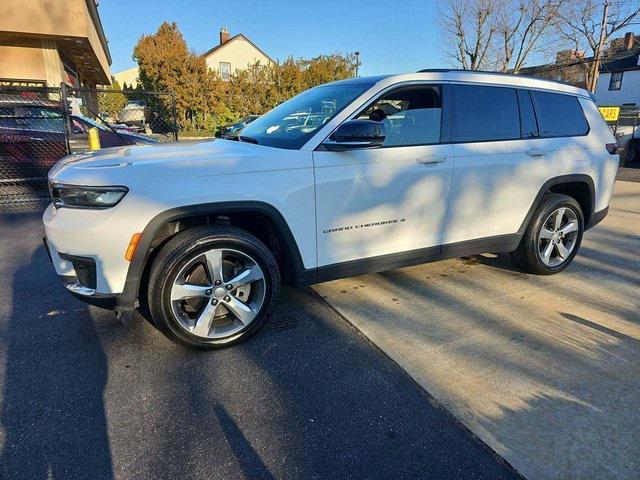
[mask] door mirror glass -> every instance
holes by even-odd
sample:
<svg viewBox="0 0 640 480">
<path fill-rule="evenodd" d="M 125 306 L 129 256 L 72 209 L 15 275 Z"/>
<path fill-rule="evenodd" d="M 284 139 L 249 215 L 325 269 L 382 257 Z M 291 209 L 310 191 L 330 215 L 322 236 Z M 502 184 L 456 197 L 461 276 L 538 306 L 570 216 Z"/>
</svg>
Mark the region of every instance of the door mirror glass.
<svg viewBox="0 0 640 480">
<path fill-rule="evenodd" d="M 386 137 L 385 126 L 383 123 L 371 120 L 351 120 L 345 122 L 339 126 L 329 138 L 322 144 L 326 149 L 332 151 L 343 151 L 353 149 L 377 148 L 382 146 Z"/>
</svg>

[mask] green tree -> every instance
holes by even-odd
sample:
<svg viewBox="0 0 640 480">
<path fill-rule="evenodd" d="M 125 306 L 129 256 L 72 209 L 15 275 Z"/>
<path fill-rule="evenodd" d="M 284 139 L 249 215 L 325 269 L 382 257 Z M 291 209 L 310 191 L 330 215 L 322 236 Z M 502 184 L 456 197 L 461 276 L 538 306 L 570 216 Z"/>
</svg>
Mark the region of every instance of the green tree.
<svg viewBox="0 0 640 480">
<path fill-rule="evenodd" d="M 98 99 L 99 113 L 106 113 L 111 119 L 116 120 L 119 112 L 123 109 L 127 102 L 127 97 L 122 92 L 122 90 L 118 82 L 114 79 L 110 87 L 103 89 L 108 91 L 98 92 Z"/>
<path fill-rule="evenodd" d="M 164 22 L 155 34 L 142 36 L 134 49 L 134 58 L 138 63 L 140 84 L 144 90 L 148 90 L 173 93 L 175 97 L 177 117 L 180 127 L 184 129 L 203 129 L 211 109 L 211 99 L 210 90 L 215 84 L 215 76 L 208 68 L 203 58 L 188 50 L 187 45 L 176 24 Z M 161 107 L 165 113 L 171 108 L 169 97 L 163 98 L 162 105 L 156 105 L 152 107 Z M 152 96 L 149 103 L 154 102 Z"/>
</svg>

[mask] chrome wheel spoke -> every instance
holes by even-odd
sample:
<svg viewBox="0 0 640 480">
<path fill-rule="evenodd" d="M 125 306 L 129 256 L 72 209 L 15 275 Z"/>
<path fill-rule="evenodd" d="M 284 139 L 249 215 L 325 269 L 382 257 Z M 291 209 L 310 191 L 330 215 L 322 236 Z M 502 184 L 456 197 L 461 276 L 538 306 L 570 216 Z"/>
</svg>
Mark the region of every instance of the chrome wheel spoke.
<svg viewBox="0 0 640 480">
<path fill-rule="evenodd" d="M 234 288 L 251 283 L 260 280 L 264 279 L 263 273 L 259 266 L 255 265 L 244 270 L 244 271 L 237 275 L 226 284 L 231 285 Z"/>
<path fill-rule="evenodd" d="M 186 283 L 184 284 L 179 284 L 175 283 L 172 287 L 171 294 L 171 301 L 176 301 L 189 298 L 202 297 L 207 296 L 207 291 L 212 287 L 208 286 L 198 285 Z"/>
<path fill-rule="evenodd" d="M 570 255 L 570 251 L 566 248 L 562 242 L 558 242 L 556 246 L 558 253 L 559 257 L 563 260 L 565 260 Z"/>
<path fill-rule="evenodd" d="M 249 324 L 255 317 L 257 313 L 251 306 L 242 302 L 233 296 L 230 296 L 228 301 L 225 301 L 225 305 L 230 311 L 237 319 L 241 323 L 245 325 Z"/>
<path fill-rule="evenodd" d="M 554 248 L 554 243 L 550 241 L 547 245 L 545 249 L 543 250 L 542 255 L 543 261 L 548 264 L 550 260 L 550 258 Z"/>
<path fill-rule="evenodd" d="M 543 227 L 540 234 L 540 238 L 550 240 L 553 236 L 553 234 L 554 232 L 550 230 L 545 227 Z"/>
<path fill-rule="evenodd" d="M 217 307 L 213 305 L 209 301 L 205 307 L 196 319 L 195 325 L 193 327 L 192 332 L 196 335 L 206 337 L 209 335 Z"/>
<path fill-rule="evenodd" d="M 554 229 L 556 232 L 561 229 L 562 221 L 563 219 L 565 214 L 566 208 L 562 207 L 557 210 L 555 215 L 554 224 Z"/>
<path fill-rule="evenodd" d="M 578 230 L 578 226 L 577 222 L 571 221 L 573 222 L 570 222 L 559 230 L 559 231 L 562 235 L 566 235 L 572 232 L 574 232 Z"/>
<path fill-rule="evenodd" d="M 204 254 L 206 261 L 206 267 L 209 277 L 214 284 L 224 283 L 223 272 L 223 251 L 219 249 L 214 249 L 209 251 Z"/>
</svg>

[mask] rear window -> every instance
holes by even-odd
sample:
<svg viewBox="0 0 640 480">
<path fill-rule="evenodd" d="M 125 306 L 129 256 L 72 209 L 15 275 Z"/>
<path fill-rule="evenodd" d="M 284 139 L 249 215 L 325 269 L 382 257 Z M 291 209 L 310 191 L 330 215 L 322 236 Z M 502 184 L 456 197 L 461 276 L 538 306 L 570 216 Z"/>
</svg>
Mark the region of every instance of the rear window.
<svg viewBox="0 0 640 480">
<path fill-rule="evenodd" d="M 576 136 L 586 135 L 589 130 L 589 126 L 586 120 L 578 99 L 574 96 L 554 93 L 535 91 L 531 91 L 535 103 L 537 118 L 540 130 L 540 137 L 553 137 Z"/>
<path fill-rule="evenodd" d="M 453 122 L 452 141 L 457 142 L 472 142 L 520 139 L 520 122 L 518 104 L 515 88 L 468 85 L 456 85 L 454 89 Z"/>
</svg>

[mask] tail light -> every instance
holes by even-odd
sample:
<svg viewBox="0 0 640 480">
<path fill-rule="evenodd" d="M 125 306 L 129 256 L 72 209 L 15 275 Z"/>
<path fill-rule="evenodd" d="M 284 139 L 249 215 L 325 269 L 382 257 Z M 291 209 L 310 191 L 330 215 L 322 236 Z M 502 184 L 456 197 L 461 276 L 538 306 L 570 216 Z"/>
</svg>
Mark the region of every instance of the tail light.
<svg viewBox="0 0 640 480">
<path fill-rule="evenodd" d="M 618 149 L 618 144 L 616 143 L 608 143 L 605 145 L 608 152 L 608 153 L 612 155 L 617 153 Z"/>
</svg>

